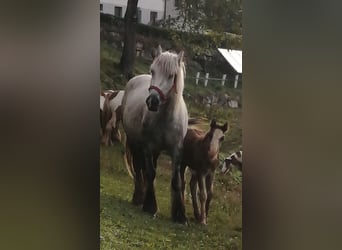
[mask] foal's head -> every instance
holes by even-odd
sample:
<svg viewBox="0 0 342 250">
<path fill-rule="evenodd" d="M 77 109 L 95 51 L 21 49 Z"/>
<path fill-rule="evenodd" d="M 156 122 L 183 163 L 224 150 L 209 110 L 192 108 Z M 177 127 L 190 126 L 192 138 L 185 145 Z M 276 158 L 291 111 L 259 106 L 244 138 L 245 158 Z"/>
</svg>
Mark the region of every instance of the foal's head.
<svg viewBox="0 0 342 250">
<path fill-rule="evenodd" d="M 211 122 L 210 127 L 210 131 L 209 129 L 208 135 L 210 139 L 210 145 L 209 152 L 212 154 L 217 154 L 219 149 L 220 144 L 224 139 L 224 134 L 228 129 L 228 124 L 227 122 L 222 125 L 219 125 L 217 124 L 215 119 L 214 118 Z"/>
<path fill-rule="evenodd" d="M 179 69 L 183 70 L 184 65 L 183 60 L 183 56 L 184 52 L 182 50 L 178 55 L 170 52 L 162 52 L 162 49 L 159 45 L 153 62 L 150 69 L 151 75 L 152 76 L 151 83 L 149 90 L 150 95 L 146 98 L 146 103 L 150 111 L 158 111 L 159 105 L 167 101 L 173 93 L 177 93 L 177 91 L 182 91 L 184 83 L 177 83 L 177 74 L 180 74 Z"/>
</svg>

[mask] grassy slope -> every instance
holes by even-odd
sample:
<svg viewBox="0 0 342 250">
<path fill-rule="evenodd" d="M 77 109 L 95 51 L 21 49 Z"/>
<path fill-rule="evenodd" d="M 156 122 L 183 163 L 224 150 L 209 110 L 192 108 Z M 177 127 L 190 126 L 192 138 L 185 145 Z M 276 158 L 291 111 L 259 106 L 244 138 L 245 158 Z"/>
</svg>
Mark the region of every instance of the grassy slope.
<svg viewBox="0 0 342 250">
<path fill-rule="evenodd" d="M 122 159 L 122 147 L 119 145 L 109 148 L 101 148 L 101 180 L 100 197 L 101 199 L 100 212 L 101 227 L 100 231 L 101 239 L 101 249 L 133 249 L 137 248 L 142 249 L 241 249 L 241 184 L 237 184 L 230 176 L 217 176 L 215 184 L 215 195 L 212 202 L 209 214 L 209 225 L 203 226 L 194 221 L 191 204 L 191 199 L 187 186 L 186 210 L 190 225 L 189 227 L 173 223 L 170 218 L 170 167 L 167 156 L 162 157 L 159 162 L 156 180 L 156 192 L 159 209 L 157 217 L 153 218 L 149 215 L 142 212 L 140 207 L 135 207 L 130 203 L 133 187 L 132 179 L 127 174 Z"/>
<path fill-rule="evenodd" d="M 190 223 L 190 227 L 174 224 L 170 219 L 170 169 L 169 158 L 162 155 L 158 163 L 156 182 L 156 192 L 159 209 L 156 219 L 142 212 L 141 208 L 133 206 L 130 202 L 133 189 L 133 182 L 128 175 L 122 160 L 123 147 L 119 144 L 109 148 L 101 147 L 101 181 L 100 196 L 101 249 L 241 249 L 242 208 L 241 203 L 241 174 L 235 171 L 230 175 L 222 176 L 217 171 L 214 192 L 214 196 L 209 213 L 208 226 L 203 226 L 194 221 L 193 216 L 190 193 L 187 186 L 186 212 Z M 196 117 L 210 118 L 214 117 L 220 122 L 229 121 L 230 129 L 221 147 L 222 157 L 235 150 L 240 149 L 241 141 L 241 110 L 222 108 L 209 109 L 194 103 L 189 98 L 187 105 L 191 116 Z M 124 82 L 117 67 L 120 56 L 119 52 L 111 49 L 106 45 L 102 44 L 101 55 L 101 76 L 102 88 L 124 88 Z M 203 95 L 228 90 L 217 86 L 207 88 L 196 86 L 191 79 L 186 81 L 185 93 L 199 93 Z M 136 73 L 148 72 L 149 62 L 138 57 L 136 64 Z M 229 93 L 239 93 L 239 91 L 229 89 Z M 193 75 L 190 68 L 187 73 Z"/>
</svg>

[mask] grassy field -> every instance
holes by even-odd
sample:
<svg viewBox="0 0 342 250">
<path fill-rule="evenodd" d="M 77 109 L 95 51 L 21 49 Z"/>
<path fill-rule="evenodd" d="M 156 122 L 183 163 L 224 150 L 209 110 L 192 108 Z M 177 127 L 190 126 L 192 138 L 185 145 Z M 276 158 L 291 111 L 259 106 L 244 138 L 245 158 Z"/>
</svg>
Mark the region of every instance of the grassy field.
<svg viewBox="0 0 342 250">
<path fill-rule="evenodd" d="M 101 147 L 100 166 L 100 235 L 101 249 L 242 249 L 242 180 L 241 173 L 236 171 L 224 176 L 217 171 L 215 176 L 214 189 L 214 196 L 209 213 L 207 226 L 203 226 L 194 220 L 190 193 L 188 185 L 189 177 L 187 173 L 186 202 L 186 213 L 189 220 L 189 226 L 175 224 L 171 221 L 170 206 L 171 193 L 170 188 L 171 172 L 169 158 L 163 154 L 159 159 L 156 180 L 156 196 L 159 210 L 156 217 L 152 217 L 142 211 L 141 207 L 137 207 L 131 204 L 133 188 L 133 181 L 129 176 L 123 162 L 124 147 L 119 143 L 111 147 Z M 202 129 L 207 129 L 211 118 L 215 118 L 221 123 L 228 121 L 230 128 L 221 147 L 221 158 L 234 151 L 241 149 L 242 138 L 241 121 L 241 109 L 207 108 L 194 102 L 190 97 L 186 101 L 190 116 L 195 117 L 200 117 L 206 122 Z M 120 52 L 111 49 L 106 45 L 102 44 L 101 53 L 101 80 L 102 88 L 123 88 L 125 83 L 117 67 L 119 60 Z M 195 85 L 192 80 L 187 80 L 184 93 L 205 95 L 215 93 L 241 94 L 241 91 L 219 86 L 204 87 Z M 148 72 L 149 62 L 139 57 L 136 64 L 136 73 Z M 188 73 L 192 71 L 188 69 Z"/>
<path fill-rule="evenodd" d="M 101 148 L 100 209 L 100 235 L 101 249 L 241 249 L 241 226 L 242 220 L 241 215 L 241 183 L 239 173 L 235 172 L 230 176 L 221 176 L 217 173 L 215 182 L 214 195 L 208 219 L 208 225 L 204 226 L 194 221 L 190 193 L 187 185 L 186 198 L 186 213 L 189 220 L 189 226 L 176 224 L 171 221 L 170 208 L 170 165 L 166 156 L 162 156 L 159 161 L 156 179 L 156 193 L 159 211 L 155 218 L 143 212 L 140 207 L 136 207 L 130 203 L 133 189 L 133 181 L 128 175 L 122 160 L 123 147 L 119 145 L 107 148 Z"/>
</svg>

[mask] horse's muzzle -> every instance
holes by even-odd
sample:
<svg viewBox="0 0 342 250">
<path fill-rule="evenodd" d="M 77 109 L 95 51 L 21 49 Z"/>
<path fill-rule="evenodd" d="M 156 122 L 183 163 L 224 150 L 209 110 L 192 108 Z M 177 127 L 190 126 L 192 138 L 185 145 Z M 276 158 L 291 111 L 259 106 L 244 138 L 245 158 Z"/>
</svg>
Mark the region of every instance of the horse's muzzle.
<svg viewBox="0 0 342 250">
<path fill-rule="evenodd" d="M 148 106 L 149 111 L 153 111 L 154 112 L 158 111 L 159 106 L 160 102 L 159 96 L 154 94 L 152 94 L 148 96 L 146 100 L 147 108 Z"/>
</svg>

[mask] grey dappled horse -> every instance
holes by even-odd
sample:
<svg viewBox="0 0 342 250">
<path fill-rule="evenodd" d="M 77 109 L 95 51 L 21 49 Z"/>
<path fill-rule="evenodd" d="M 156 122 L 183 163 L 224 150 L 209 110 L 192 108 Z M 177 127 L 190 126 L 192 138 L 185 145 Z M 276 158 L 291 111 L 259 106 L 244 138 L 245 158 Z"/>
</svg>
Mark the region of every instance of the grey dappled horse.
<svg viewBox="0 0 342 250">
<path fill-rule="evenodd" d="M 183 97 L 185 68 L 183 60 L 183 50 L 178 54 L 170 52 L 162 52 L 160 45 L 150 69 L 151 75 L 146 74 L 137 76 L 133 78 L 127 83 L 122 103 L 123 109 L 123 126 L 127 137 L 126 150 L 132 158 L 127 162 L 133 164 L 135 185 L 132 203 L 138 205 L 143 205 L 143 210 L 155 215 L 158 209 L 155 194 L 154 181 L 156 174 L 157 160 L 161 151 L 165 151 L 172 159 L 172 174 L 171 187 L 172 193 L 171 210 L 173 221 L 181 223 L 187 223 L 184 204 L 181 189 L 180 165 L 182 157 L 182 147 L 188 124 L 188 112 Z"/>
</svg>

